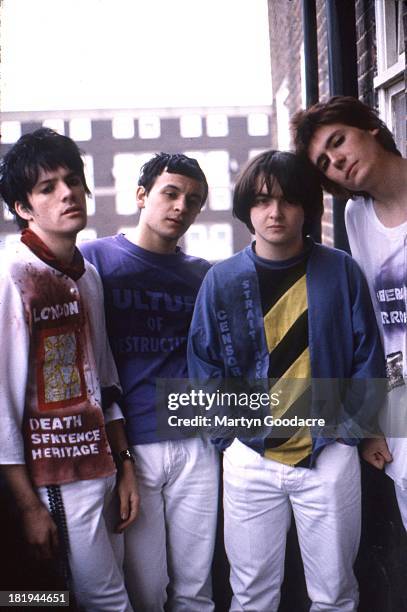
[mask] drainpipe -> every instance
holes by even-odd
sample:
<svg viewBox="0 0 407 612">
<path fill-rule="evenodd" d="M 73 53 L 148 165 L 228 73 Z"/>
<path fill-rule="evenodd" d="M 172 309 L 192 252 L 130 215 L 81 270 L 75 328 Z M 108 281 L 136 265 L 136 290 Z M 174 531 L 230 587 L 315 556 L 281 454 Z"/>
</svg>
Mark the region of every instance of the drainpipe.
<svg viewBox="0 0 407 612">
<path fill-rule="evenodd" d="M 329 75 L 329 86 L 331 95 L 345 95 L 358 97 L 357 67 L 355 11 L 355 0 L 325 0 L 327 27 Z M 344 208 L 346 200 L 334 197 L 333 205 L 334 246 L 349 251 L 349 244 L 347 239 L 344 221 Z"/>
<path fill-rule="evenodd" d="M 318 86 L 318 58 L 317 35 L 316 4 L 315 0 L 302 0 L 302 13 L 304 44 L 304 54 L 306 70 L 305 78 L 306 100 L 306 108 L 318 102 L 319 97 Z"/>
<path fill-rule="evenodd" d="M 318 102 L 319 98 L 318 81 L 318 56 L 317 33 L 316 4 L 316 0 L 302 0 L 302 15 L 304 46 L 304 63 L 306 67 L 305 74 L 305 104 L 306 108 Z M 321 224 L 319 221 L 311 230 L 311 235 L 317 242 L 321 242 L 322 235 Z"/>
</svg>

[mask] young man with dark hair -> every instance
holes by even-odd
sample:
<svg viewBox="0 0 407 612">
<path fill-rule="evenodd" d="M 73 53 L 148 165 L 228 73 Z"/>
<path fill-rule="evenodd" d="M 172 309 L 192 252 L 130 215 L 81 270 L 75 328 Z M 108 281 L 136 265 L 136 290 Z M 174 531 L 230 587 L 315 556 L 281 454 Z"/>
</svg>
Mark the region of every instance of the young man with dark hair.
<svg viewBox="0 0 407 612">
<path fill-rule="evenodd" d="M 296 114 L 293 119 L 297 149 L 308 157 L 319 170 L 322 184 L 331 192 L 351 196 L 345 211 L 345 221 L 352 254 L 364 272 L 368 282 L 385 349 L 389 392 L 387 404 L 380 413 L 382 427 L 387 436 L 387 444 L 384 438 L 367 439 L 363 444 L 362 454 L 366 461 L 380 469 L 386 468 L 386 473 L 393 478 L 399 507 L 404 525 L 407 530 L 407 411 L 407 398 L 405 383 L 407 371 L 406 345 L 407 337 L 406 277 L 407 199 L 407 160 L 401 156 L 390 132 L 374 110 L 355 98 L 338 96 Z"/>
<path fill-rule="evenodd" d="M 119 558 L 113 552 L 121 547 L 114 530 L 121 532 L 133 522 L 137 514 L 138 497 L 134 470 L 124 431 L 122 414 L 116 402 L 120 395 L 120 386 L 105 332 L 102 285 L 95 269 L 84 261 L 75 244 L 77 233 L 86 226 L 86 195 L 88 191 L 80 152 L 72 140 L 45 127 L 21 137 L 5 156 L 0 165 L 0 193 L 22 230 L 21 244 L 9 252 L 5 251 L 0 281 L 0 335 L 3 346 L 3 357 L 0 363 L 0 459 L 1 469 L 15 498 L 27 540 L 38 559 L 57 559 L 62 554 L 65 574 L 72 582 L 78 605 L 89 611 L 132 611 L 124 585 Z M 120 523 L 113 525 L 116 470 L 109 443 L 120 465 L 117 486 L 120 502 Z"/>
<path fill-rule="evenodd" d="M 353 570 L 360 535 L 360 497 L 359 462 L 356 447 L 363 430 L 375 413 L 374 391 L 361 393 L 349 387 L 339 403 L 328 396 L 347 379 L 363 381 L 383 374 L 384 366 L 379 337 L 367 287 L 357 266 L 347 254 L 315 244 L 306 234 L 307 228 L 320 218 L 322 211 L 322 192 L 312 167 L 291 153 L 267 151 L 254 158 L 243 171 L 236 184 L 233 203 L 233 212 L 256 235 L 253 244 L 208 272 L 198 296 L 190 331 L 188 357 L 190 376 L 203 382 L 224 379 L 263 382 L 271 397 L 279 398 L 273 416 L 293 421 L 282 437 L 277 426 L 270 425 L 255 433 L 249 428 L 238 437 L 216 440 L 224 451 L 224 499 L 226 551 L 231 565 L 232 610 L 278 611 L 283 576 L 286 536 L 293 510 L 312 609 L 356 611 L 358 601 L 358 589 Z M 317 379 L 330 379 L 328 384 L 320 386 Z"/>
<path fill-rule="evenodd" d="M 133 605 L 143 611 L 159 612 L 163 610 L 168 595 L 166 607 L 174 612 L 198 612 L 214 610 L 211 595 L 211 570 L 216 524 L 218 480 L 218 455 L 212 445 L 201 438 L 186 438 L 178 430 L 164 431 L 159 427 L 156 392 L 156 379 L 181 379 L 187 377 L 186 342 L 196 296 L 209 265 L 205 260 L 185 255 L 177 246 L 177 242 L 194 221 L 205 201 L 208 193 L 207 181 L 196 160 L 181 154 L 159 153 L 142 167 L 136 197 L 140 218 L 134 243 L 121 234 L 85 244 L 82 252 L 98 269 L 104 284 L 107 327 L 124 394 L 123 403 L 129 440 L 133 446 L 140 490 L 140 513 L 134 528 L 126 533 L 125 573 L 127 586 Z"/>
</svg>

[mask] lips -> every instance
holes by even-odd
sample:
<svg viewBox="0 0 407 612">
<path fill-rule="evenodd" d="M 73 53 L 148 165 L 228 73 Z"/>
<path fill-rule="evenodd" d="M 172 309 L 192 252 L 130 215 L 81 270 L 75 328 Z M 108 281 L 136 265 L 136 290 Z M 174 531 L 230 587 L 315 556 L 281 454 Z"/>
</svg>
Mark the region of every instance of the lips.
<svg viewBox="0 0 407 612">
<path fill-rule="evenodd" d="M 346 173 L 346 177 L 347 181 L 349 179 L 352 172 L 357 163 L 357 161 L 356 161 L 351 164 Z"/>
<path fill-rule="evenodd" d="M 167 218 L 167 222 L 168 221 L 172 222 L 180 226 L 183 226 L 183 221 L 179 218 Z"/>
<path fill-rule="evenodd" d="M 82 208 L 80 207 L 70 207 L 70 208 L 66 210 L 61 214 L 66 215 L 74 213 L 78 213 L 83 214 L 84 212 Z"/>
</svg>

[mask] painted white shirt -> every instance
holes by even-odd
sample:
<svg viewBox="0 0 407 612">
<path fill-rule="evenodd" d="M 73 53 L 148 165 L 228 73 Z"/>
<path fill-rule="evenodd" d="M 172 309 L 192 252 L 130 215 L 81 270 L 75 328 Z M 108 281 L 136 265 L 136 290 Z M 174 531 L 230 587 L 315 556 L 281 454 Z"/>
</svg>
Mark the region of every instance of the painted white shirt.
<svg viewBox="0 0 407 612">
<path fill-rule="evenodd" d="M 122 418 L 121 410 L 114 402 L 103 416 L 101 387 L 119 386 L 117 373 L 106 338 L 103 302 L 103 291 L 100 279 L 94 267 L 86 262 L 86 271 L 79 280 L 75 281 L 43 262 L 22 243 L 5 254 L 0 280 L 0 335 L 2 343 L 0 358 L 0 464 L 26 464 L 33 482 L 38 486 L 103 477 L 114 473 L 115 469 L 105 432 L 104 422 Z"/>
<path fill-rule="evenodd" d="M 377 217 L 371 198 L 359 197 L 348 202 L 345 211 L 345 222 L 352 254 L 362 269 L 367 279 L 385 351 L 389 393 L 388 404 L 383 410 L 381 416 L 381 424 L 394 459 L 385 471 L 401 486 L 407 489 L 407 357 L 407 222 L 392 228 L 385 227 Z"/>
</svg>

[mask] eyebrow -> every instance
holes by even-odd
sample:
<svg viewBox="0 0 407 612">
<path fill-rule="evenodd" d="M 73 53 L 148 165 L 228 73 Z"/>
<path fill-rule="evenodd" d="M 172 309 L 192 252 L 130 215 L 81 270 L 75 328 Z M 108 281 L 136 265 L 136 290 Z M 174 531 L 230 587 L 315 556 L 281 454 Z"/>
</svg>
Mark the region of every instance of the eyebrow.
<svg viewBox="0 0 407 612">
<path fill-rule="evenodd" d="M 37 182 L 34 188 L 40 187 L 48 183 L 56 181 L 60 177 L 50 177 Z M 79 176 L 77 172 L 73 171 L 72 171 L 65 175 L 64 180 L 67 179 L 71 178 L 75 176 Z"/>
<path fill-rule="evenodd" d="M 177 191 L 177 192 L 181 192 L 182 190 L 177 186 L 173 184 L 167 184 L 162 187 L 163 190 L 168 189 L 173 189 Z M 195 197 L 200 199 L 201 200 L 203 196 L 201 193 L 197 192 L 191 192 L 193 193 L 189 194 L 189 197 Z"/>
</svg>

